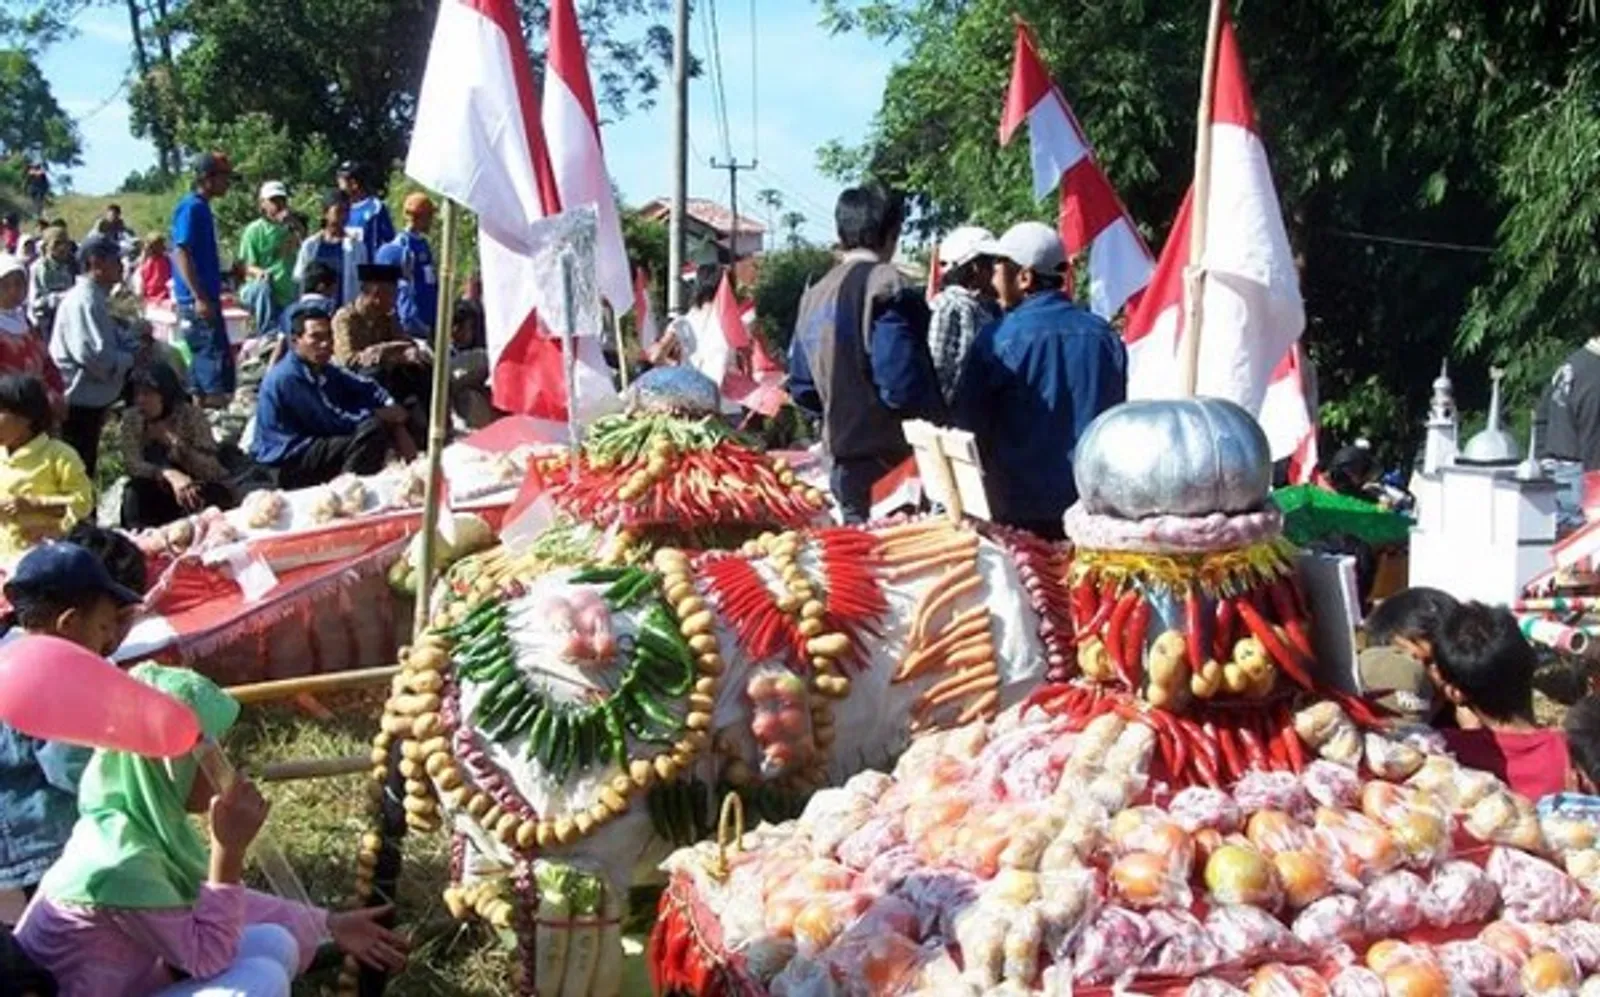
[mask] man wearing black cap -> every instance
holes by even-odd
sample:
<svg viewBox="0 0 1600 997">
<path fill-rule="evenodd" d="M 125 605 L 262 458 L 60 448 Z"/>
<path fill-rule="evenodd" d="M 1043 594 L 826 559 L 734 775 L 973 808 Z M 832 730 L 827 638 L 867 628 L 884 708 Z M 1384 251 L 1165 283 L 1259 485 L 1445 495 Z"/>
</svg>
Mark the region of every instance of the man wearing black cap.
<svg viewBox="0 0 1600 997">
<path fill-rule="evenodd" d="M 55 541 L 36 547 L 21 558 L 3 590 L 10 607 L 12 628 L 5 633 L 8 640 L 23 633 L 50 635 L 68 640 L 102 656 L 110 656 L 122 642 L 129 623 L 131 610 L 142 602 L 142 595 L 114 581 L 101 559 L 77 543 Z"/>
<path fill-rule="evenodd" d="M 402 405 L 425 408 L 431 387 L 431 359 L 426 346 L 405 332 L 394 311 L 401 268 L 393 265 L 365 264 L 358 268 L 360 292 L 354 301 L 339 309 L 333 320 L 335 363 L 367 375 L 380 383 Z"/>
<path fill-rule="evenodd" d="M 227 156 L 216 151 L 197 155 L 193 163 L 194 187 L 179 203 L 173 215 L 171 239 L 175 265 L 173 292 L 178 314 L 179 328 L 192 355 L 191 375 L 197 395 L 209 408 L 226 405 L 235 388 L 235 367 L 221 306 L 222 274 L 211 201 L 226 195 L 234 173 Z"/>
<path fill-rule="evenodd" d="M 302 302 L 290 307 L 289 352 L 269 370 L 260 387 L 257 411 L 257 431 L 251 454 L 258 463 L 273 470 L 282 488 L 300 488 L 325 483 L 342 473 L 373 474 L 381 470 L 390 449 L 403 459 L 412 459 L 418 451 L 406 425 L 409 416 L 378 383 L 333 364 L 333 335 L 329 313 L 318 304 Z"/>
<path fill-rule="evenodd" d="M 364 164 L 347 161 L 339 166 L 337 173 L 338 187 L 349 197 L 350 205 L 347 227 L 350 237 L 362 244 L 369 259 L 375 256 L 378 250 L 394 240 L 396 233 L 386 205 L 373 194 L 369 170 Z"/>
</svg>

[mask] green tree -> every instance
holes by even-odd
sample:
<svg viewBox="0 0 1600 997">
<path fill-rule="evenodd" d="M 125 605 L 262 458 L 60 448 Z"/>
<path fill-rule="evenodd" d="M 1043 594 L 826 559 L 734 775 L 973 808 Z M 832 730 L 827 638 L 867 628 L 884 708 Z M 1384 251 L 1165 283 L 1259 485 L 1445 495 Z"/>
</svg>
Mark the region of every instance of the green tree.
<svg viewBox="0 0 1600 997">
<path fill-rule="evenodd" d="M 785 356 L 792 335 L 801 296 L 809 285 L 825 274 L 834 264 L 833 254 L 826 250 L 813 247 L 798 247 L 770 252 L 763 256 L 754 289 L 758 330 L 773 350 L 775 356 Z"/>
<path fill-rule="evenodd" d="M 798 249 L 806 245 L 802 230 L 807 221 L 807 217 L 802 212 L 792 211 L 784 213 L 780 221 L 785 233 L 785 246 L 790 249 Z"/>
<path fill-rule="evenodd" d="M 48 82 L 31 53 L 22 49 L 0 50 L 0 155 L 23 155 L 68 168 L 81 162 L 81 142 L 75 125 L 56 100 Z"/>
<path fill-rule="evenodd" d="M 1600 255 L 1593 238 L 1600 211 L 1600 131 L 1591 109 L 1600 104 L 1600 38 L 1587 0 L 1464 4 L 1451 0 L 1304 0 L 1288 4 L 1238 0 L 1233 16 L 1294 247 L 1301 261 L 1310 348 L 1320 376 L 1324 424 L 1340 434 L 1372 436 L 1394 456 L 1410 451 L 1419 433 L 1432 371 L 1448 352 L 1465 404 L 1485 404 L 1487 362 L 1513 360 L 1513 405 L 1527 405 L 1551 355 L 1592 329 L 1600 305 Z M 833 27 L 901 41 L 910 55 L 892 71 L 871 136 L 861 146 L 829 145 L 819 155 L 823 166 L 844 180 L 870 175 L 904 186 L 914 196 L 916 230 L 933 235 L 970 220 L 1000 229 L 1023 217 L 1053 218 L 1055 205 L 1033 199 L 1025 138 L 999 150 L 995 135 L 1010 68 L 1013 12 L 1032 23 L 1051 73 L 1079 117 L 1108 174 L 1153 245 L 1159 247 L 1190 178 L 1205 5 L 1179 0 L 1118 0 L 1066 6 L 1047 0 L 820 0 Z"/>
<path fill-rule="evenodd" d="M 262 4 L 240 0 L 190 0 L 149 21 L 159 42 L 177 53 L 168 57 L 134 54 L 139 72 L 132 98 L 137 132 L 155 138 L 164 130 L 181 147 L 195 149 L 206 132 L 249 115 L 264 115 L 297 142 L 321 136 L 341 159 L 359 159 L 386 168 L 404 156 L 439 0 L 348 0 L 335 4 L 298 0 Z M 625 34 L 624 24 L 641 16 L 658 18 L 670 10 L 669 0 L 597 0 L 581 6 L 596 95 L 605 113 L 617 115 L 652 99 L 671 54 L 670 33 L 656 22 L 636 34 Z M 547 0 L 518 0 L 537 66 L 543 55 Z"/>
<path fill-rule="evenodd" d="M 785 201 L 781 192 L 774 188 L 764 188 L 757 192 L 756 201 L 765 208 L 767 227 L 769 232 L 776 236 L 776 214 L 782 211 Z"/>
</svg>

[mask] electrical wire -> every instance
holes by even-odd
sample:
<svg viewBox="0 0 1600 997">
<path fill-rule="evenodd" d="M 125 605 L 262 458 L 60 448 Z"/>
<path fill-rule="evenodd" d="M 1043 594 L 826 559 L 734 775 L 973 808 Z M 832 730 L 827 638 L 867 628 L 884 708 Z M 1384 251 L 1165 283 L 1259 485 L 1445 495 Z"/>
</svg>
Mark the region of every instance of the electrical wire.
<svg viewBox="0 0 1600 997">
<path fill-rule="evenodd" d="M 759 141 L 760 137 L 759 122 L 758 47 L 758 36 L 755 0 L 750 0 L 749 8 L 750 26 L 751 76 L 751 123 L 752 163 L 759 163 Z"/>
<path fill-rule="evenodd" d="M 1329 228 L 1324 230 L 1331 235 L 1353 241 L 1379 243 L 1417 248 L 1490 255 L 1497 250 L 1492 246 L 1454 243 L 1342 230 Z"/>
<path fill-rule="evenodd" d="M 716 0 L 708 0 L 704 8 L 709 39 L 708 46 L 710 55 L 711 81 L 715 111 L 725 157 L 732 161 L 732 149 L 724 74 L 720 44 L 720 34 Z"/>
</svg>

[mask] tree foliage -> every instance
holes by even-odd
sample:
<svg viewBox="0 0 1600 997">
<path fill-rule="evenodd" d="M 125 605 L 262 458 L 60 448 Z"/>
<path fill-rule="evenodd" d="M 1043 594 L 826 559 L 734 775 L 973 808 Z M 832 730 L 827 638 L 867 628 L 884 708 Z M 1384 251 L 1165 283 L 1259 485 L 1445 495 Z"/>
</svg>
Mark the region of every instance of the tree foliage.
<svg viewBox="0 0 1600 997">
<path fill-rule="evenodd" d="M 209 132 L 250 116 L 263 116 L 297 142 L 324 142 L 341 159 L 358 159 L 378 166 L 381 173 L 404 156 L 439 0 L 342 0 L 338 3 L 298 0 L 262 4 L 245 0 L 175 0 L 166 14 L 142 7 L 153 31 L 134 56 L 139 75 L 132 92 L 135 130 L 154 139 L 171 134 L 182 148 L 196 149 Z M 668 0 L 593 0 L 580 6 L 593 79 L 603 113 L 618 115 L 653 98 L 671 56 L 671 36 L 661 24 L 649 23 L 637 34 L 624 34 L 626 19 L 662 16 L 669 8 Z M 538 70 L 541 66 L 548 12 L 547 0 L 519 0 L 518 6 Z M 136 8 L 150 0 L 129 0 L 131 15 L 139 24 Z M 160 40 L 162 52 L 146 51 Z M 168 0 L 154 0 L 166 11 Z"/>
<path fill-rule="evenodd" d="M 1594 246 L 1600 199 L 1600 36 L 1589 0 L 1510 0 L 1490 5 L 1441 0 L 1237 0 L 1232 11 L 1302 276 L 1312 354 L 1320 373 L 1324 425 L 1343 438 L 1366 434 L 1399 454 L 1418 436 L 1432 374 L 1448 353 L 1466 404 L 1485 404 L 1489 362 L 1510 362 L 1513 405 L 1528 405 L 1553 356 L 1591 333 L 1600 303 L 1600 252 Z M 997 128 L 1010 69 L 1013 12 L 1033 24 L 1045 59 L 1134 217 L 1158 248 L 1191 177 L 1205 5 L 1181 0 L 970 0 L 820 0 L 835 28 L 901 40 L 910 54 L 891 74 L 873 132 L 861 146 L 824 148 L 822 165 L 843 179 L 872 174 L 911 191 L 923 233 L 941 232 L 970 219 L 998 229 L 1024 217 L 1052 218 L 1055 206 L 1032 198 L 1025 136 L 998 150 Z"/>
<path fill-rule="evenodd" d="M 797 246 L 768 253 L 763 257 L 754 289 L 757 328 L 779 357 L 786 354 L 797 316 L 800 299 L 807 287 L 828 272 L 835 262 L 832 252 L 818 247 Z"/>
<path fill-rule="evenodd" d="M 48 82 L 31 53 L 22 49 L 0 50 L 0 155 L 22 155 L 61 166 L 71 166 L 80 163 L 81 143 L 75 124 L 56 101 Z"/>
</svg>

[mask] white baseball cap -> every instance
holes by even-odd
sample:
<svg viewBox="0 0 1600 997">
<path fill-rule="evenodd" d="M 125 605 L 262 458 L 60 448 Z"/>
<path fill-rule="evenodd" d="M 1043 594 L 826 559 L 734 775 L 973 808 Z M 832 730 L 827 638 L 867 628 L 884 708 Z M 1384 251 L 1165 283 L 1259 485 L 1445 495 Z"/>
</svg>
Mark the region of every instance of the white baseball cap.
<svg viewBox="0 0 1600 997">
<path fill-rule="evenodd" d="M 1034 221 L 1026 221 L 1013 226 L 998 239 L 983 248 L 987 254 L 1013 262 L 1020 267 L 1041 273 L 1052 274 L 1060 272 L 1066 264 L 1066 254 L 1058 232 L 1050 226 Z"/>
<path fill-rule="evenodd" d="M 259 200 L 268 200 L 276 198 L 288 198 L 289 193 L 285 184 L 280 181 L 272 180 L 262 184 L 259 193 Z"/>
<path fill-rule="evenodd" d="M 953 268 L 961 266 L 981 256 L 986 255 L 987 247 L 996 242 L 993 233 L 984 228 L 976 226 L 961 226 L 949 233 L 939 244 L 939 260 L 941 272 L 946 272 Z"/>
</svg>

